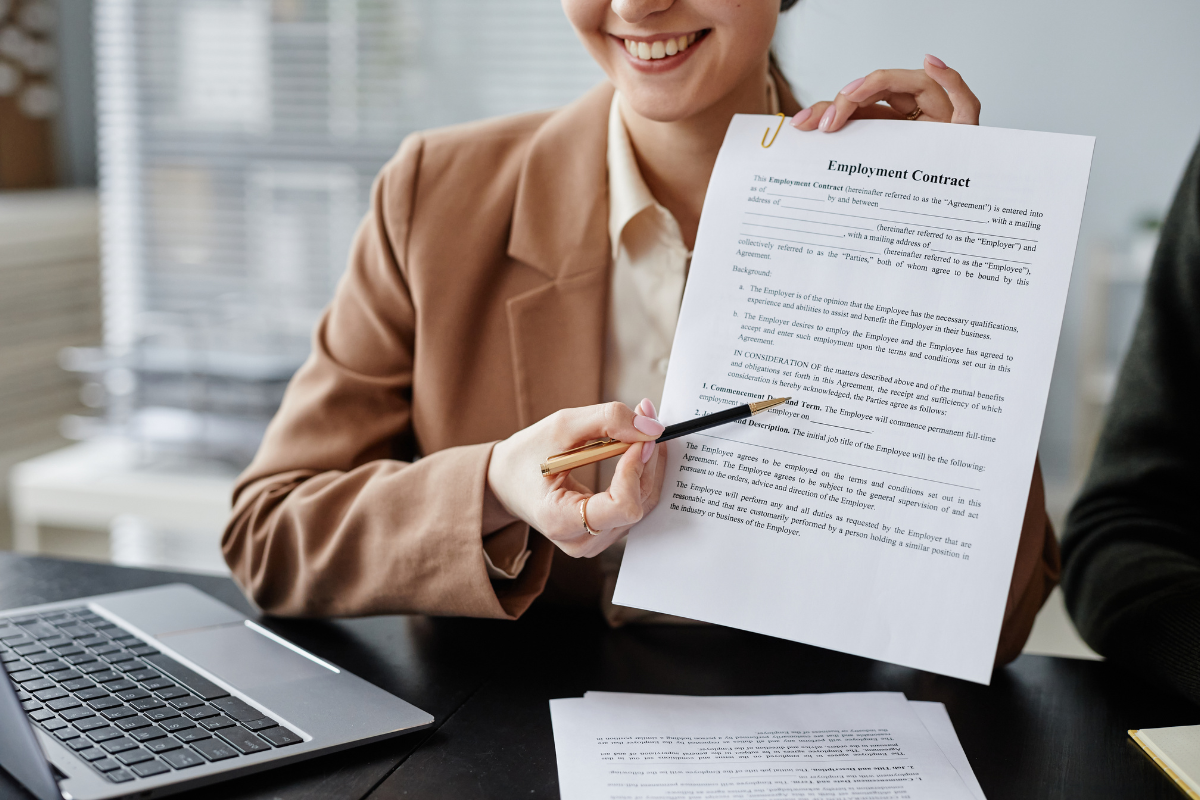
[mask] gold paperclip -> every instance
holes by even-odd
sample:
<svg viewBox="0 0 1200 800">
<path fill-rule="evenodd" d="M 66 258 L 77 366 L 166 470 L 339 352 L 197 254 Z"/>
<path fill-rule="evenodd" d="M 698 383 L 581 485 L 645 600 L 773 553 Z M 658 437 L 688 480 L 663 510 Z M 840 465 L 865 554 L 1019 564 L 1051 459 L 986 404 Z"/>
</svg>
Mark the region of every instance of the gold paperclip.
<svg viewBox="0 0 1200 800">
<path fill-rule="evenodd" d="M 772 146 L 782 126 L 783 122 L 786 117 L 784 113 L 781 112 L 776 115 L 781 118 L 776 129 L 774 136 L 771 137 L 771 141 L 767 143 L 767 136 L 771 133 L 769 126 L 764 133 L 762 141 L 762 148 L 768 148 Z"/>
</svg>

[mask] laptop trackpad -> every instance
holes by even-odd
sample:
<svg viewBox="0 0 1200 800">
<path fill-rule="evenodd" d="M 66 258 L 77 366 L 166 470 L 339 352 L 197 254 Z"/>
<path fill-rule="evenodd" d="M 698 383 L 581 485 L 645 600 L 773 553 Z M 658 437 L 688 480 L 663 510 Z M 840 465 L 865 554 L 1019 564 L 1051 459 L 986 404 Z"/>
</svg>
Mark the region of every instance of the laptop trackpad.
<svg viewBox="0 0 1200 800">
<path fill-rule="evenodd" d="M 271 685 L 320 676 L 330 676 L 331 670 L 291 650 L 243 624 L 232 624 L 223 626 L 158 636 L 161 642 L 195 664 L 239 689 L 249 690 L 257 686 Z"/>
</svg>

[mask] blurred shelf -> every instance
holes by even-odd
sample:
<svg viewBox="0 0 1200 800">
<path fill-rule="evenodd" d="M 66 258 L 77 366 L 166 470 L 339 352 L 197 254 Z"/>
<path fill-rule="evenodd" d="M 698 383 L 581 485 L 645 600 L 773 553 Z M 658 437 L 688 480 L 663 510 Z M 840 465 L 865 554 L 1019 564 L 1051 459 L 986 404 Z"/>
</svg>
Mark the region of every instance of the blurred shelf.
<svg viewBox="0 0 1200 800">
<path fill-rule="evenodd" d="M 95 344 L 101 337 L 98 204 L 94 190 L 68 190 L 0 192 L 0 281 L 5 288 L 0 297 L 0 451 L 19 449 L 45 439 L 47 430 L 56 428 L 58 417 L 81 409 L 78 380 L 59 369 L 56 354 L 65 346 Z"/>
<path fill-rule="evenodd" d="M 12 468 L 9 478 L 9 498 L 18 552 L 39 553 L 39 527 L 44 526 L 79 529 L 133 531 L 123 535 L 124 548 L 168 555 L 185 551 L 183 560 L 166 557 L 165 561 L 126 555 L 122 562 L 138 561 L 139 565 L 212 571 L 220 565 L 219 541 L 229 513 L 235 471 L 225 466 L 188 461 L 144 463 L 136 443 L 114 438 L 77 444 L 20 462 Z"/>
</svg>

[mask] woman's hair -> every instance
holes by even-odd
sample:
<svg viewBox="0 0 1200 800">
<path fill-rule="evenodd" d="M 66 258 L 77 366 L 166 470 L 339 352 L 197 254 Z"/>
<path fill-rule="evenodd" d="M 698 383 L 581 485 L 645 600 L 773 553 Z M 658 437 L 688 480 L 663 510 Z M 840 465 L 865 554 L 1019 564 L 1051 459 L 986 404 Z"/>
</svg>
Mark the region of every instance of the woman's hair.
<svg viewBox="0 0 1200 800">
<path fill-rule="evenodd" d="M 784 74 L 779 64 L 773 46 L 768 53 L 771 68 L 775 75 L 790 89 L 792 88 L 790 82 Z M 780 13 L 786 12 L 796 5 L 799 0 L 780 0 Z"/>
</svg>

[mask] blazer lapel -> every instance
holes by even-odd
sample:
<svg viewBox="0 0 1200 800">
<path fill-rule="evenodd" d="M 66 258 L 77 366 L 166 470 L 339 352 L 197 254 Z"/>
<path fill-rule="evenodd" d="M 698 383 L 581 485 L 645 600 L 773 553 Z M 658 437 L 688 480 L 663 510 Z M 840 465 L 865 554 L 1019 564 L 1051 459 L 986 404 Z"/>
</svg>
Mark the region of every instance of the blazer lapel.
<svg viewBox="0 0 1200 800">
<path fill-rule="evenodd" d="M 608 232 L 607 119 L 615 88 L 604 82 L 573 103 L 548 117 L 533 138 L 520 172 L 507 255 L 543 274 L 545 283 L 508 299 L 507 306 L 519 423 L 524 428 L 560 409 L 600 403 L 612 255 Z M 783 111 L 793 115 L 800 107 L 781 73 L 772 67 Z M 587 484 L 595 479 L 581 470 L 578 477 Z"/>
<path fill-rule="evenodd" d="M 542 273 L 547 282 L 506 301 L 520 425 L 525 427 L 562 408 L 600 403 L 611 259 L 607 228 L 608 204 L 606 160 L 608 111 L 614 90 L 604 83 L 547 119 L 534 137 L 522 169 L 515 200 L 508 255 Z"/>
</svg>

